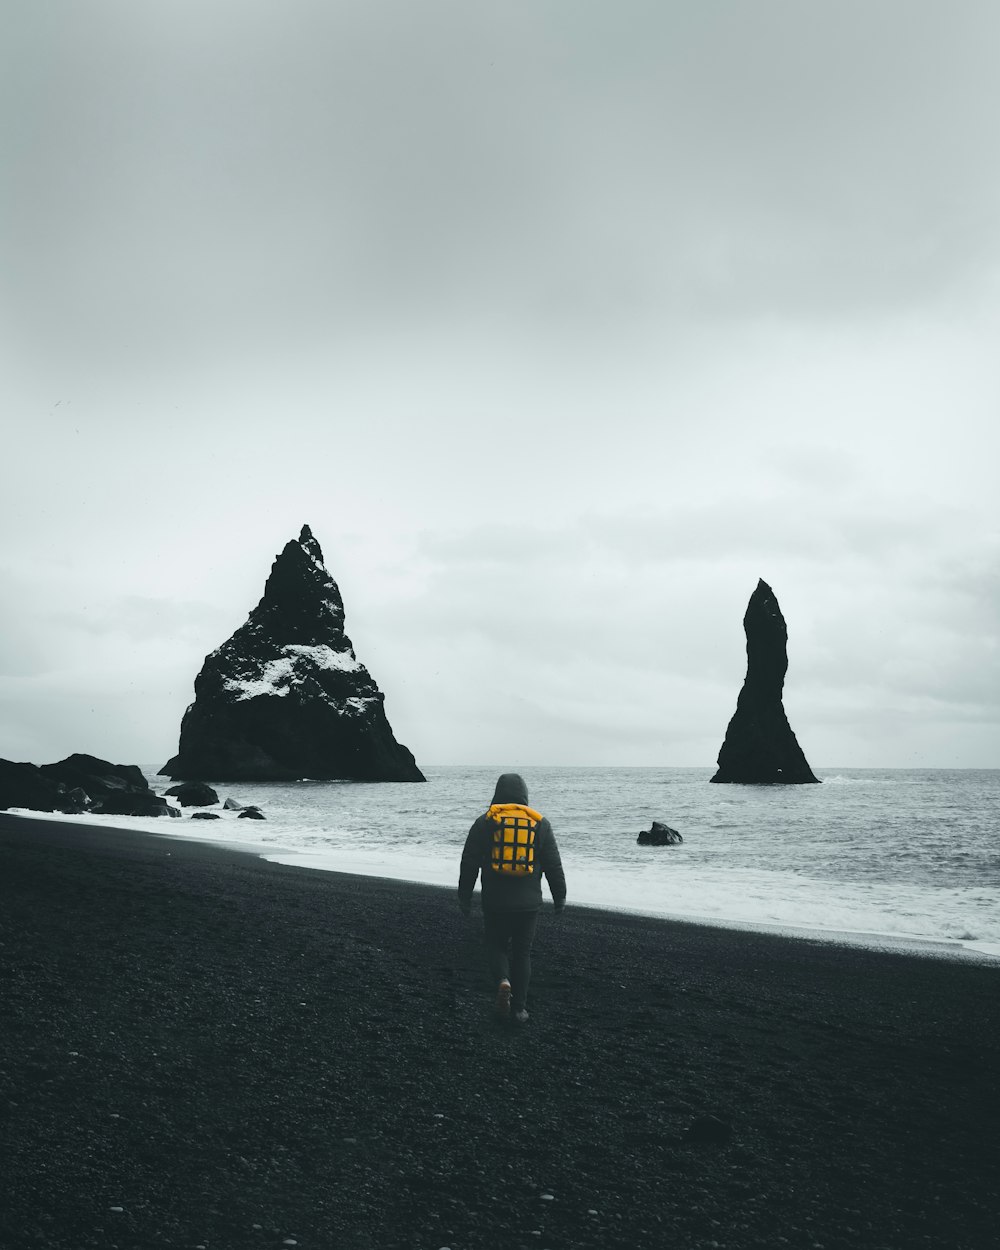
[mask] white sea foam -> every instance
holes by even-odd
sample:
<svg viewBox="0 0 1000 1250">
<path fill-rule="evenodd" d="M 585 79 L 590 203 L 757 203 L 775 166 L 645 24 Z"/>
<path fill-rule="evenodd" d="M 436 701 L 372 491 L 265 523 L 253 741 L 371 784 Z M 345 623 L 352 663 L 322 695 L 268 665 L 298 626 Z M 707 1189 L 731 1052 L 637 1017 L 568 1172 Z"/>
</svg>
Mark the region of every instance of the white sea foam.
<svg viewBox="0 0 1000 1250">
<path fill-rule="evenodd" d="M 946 955 L 972 954 L 1000 959 L 1000 853 L 994 835 L 1000 821 L 1000 772 L 995 770 L 835 771 L 818 786 L 756 787 L 710 785 L 706 769 L 530 769 L 524 770 L 533 800 L 552 819 L 566 871 L 570 902 L 730 926 L 777 929 L 827 940 L 891 943 Z M 498 769 L 429 768 L 427 784 L 300 783 L 216 786 L 221 796 L 261 806 L 268 821 L 251 823 L 217 806 L 218 822 L 95 816 L 102 824 L 150 829 L 162 834 L 252 848 L 275 862 L 455 887 L 462 845 L 472 818 L 488 804 Z M 683 832 L 684 845 L 664 848 L 639 847 L 634 839 L 651 819 L 661 819 Z M 151 778 L 159 791 L 169 784 L 164 777 Z"/>
</svg>

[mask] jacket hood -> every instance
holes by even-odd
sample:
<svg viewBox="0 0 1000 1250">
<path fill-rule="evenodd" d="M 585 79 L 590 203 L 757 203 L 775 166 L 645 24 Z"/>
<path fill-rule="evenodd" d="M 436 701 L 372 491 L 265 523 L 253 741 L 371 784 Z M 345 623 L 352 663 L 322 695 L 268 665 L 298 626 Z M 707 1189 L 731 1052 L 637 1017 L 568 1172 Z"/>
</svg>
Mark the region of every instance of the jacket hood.
<svg viewBox="0 0 1000 1250">
<path fill-rule="evenodd" d="M 521 776 L 515 773 L 507 773 L 501 775 L 498 779 L 491 805 L 496 804 L 512 803 L 526 806 L 528 802 L 528 793 L 526 784 Z"/>
</svg>

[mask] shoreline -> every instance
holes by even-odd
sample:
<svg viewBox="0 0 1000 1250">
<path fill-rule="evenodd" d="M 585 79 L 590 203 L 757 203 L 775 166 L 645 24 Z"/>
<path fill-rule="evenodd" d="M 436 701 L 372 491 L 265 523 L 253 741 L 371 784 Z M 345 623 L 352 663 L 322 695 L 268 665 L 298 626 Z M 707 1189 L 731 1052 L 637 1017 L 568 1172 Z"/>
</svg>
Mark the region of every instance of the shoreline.
<svg viewBox="0 0 1000 1250">
<path fill-rule="evenodd" d="M 148 1250 L 162 1246 L 416 1248 L 717 1246 L 732 1250 L 946 1246 L 951 1250 L 985 1250 L 1000 1214 L 1000 1180 L 988 1145 L 1000 1120 L 1000 999 L 991 967 L 573 907 L 540 918 L 526 1028 L 495 1023 L 478 919 L 467 923 L 442 888 L 282 866 L 197 840 L 66 822 L 26 821 L 0 812 L 0 951 L 8 1008 L 0 1017 L 0 1112 L 6 1156 L 0 1246 Z"/>
<path fill-rule="evenodd" d="M 937 939 L 916 934 L 897 934 L 886 932 L 793 926 L 776 922 L 770 923 L 655 910 L 571 899 L 573 908 L 700 927 L 777 936 L 792 940 L 906 954 L 948 961 L 969 962 L 1000 969 L 1000 949 L 985 948 L 971 941 L 963 942 L 958 939 Z M 453 890 L 455 886 L 410 876 L 355 872 L 347 868 L 309 864 L 309 859 L 321 857 L 322 853 L 264 850 L 257 852 L 269 862 L 316 872 L 324 872 Z M 223 850 L 234 844 L 219 839 L 211 843 Z"/>
<path fill-rule="evenodd" d="M 1000 949 L 991 944 L 913 934 L 793 925 L 637 908 L 589 900 L 569 900 L 574 907 L 603 912 L 739 932 L 770 934 L 795 940 L 905 954 L 959 963 L 969 962 L 1000 969 Z M 275 847 L 251 840 L 236 842 L 211 836 L 210 828 L 200 828 L 194 833 L 188 832 L 189 825 L 174 829 L 170 818 L 148 818 L 148 827 L 137 828 L 134 824 L 98 824 L 97 827 L 187 842 L 197 841 L 216 848 L 250 854 L 272 863 L 311 871 L 454 890 L 457 885 L 457 865 L 453 882 L 406 875 L 355 870 L 350 867 L 307 862 L 326 857 L 327 853 Z M 2 813 L 17 818 L 88 827 L 107 818 L 21 810 Z M 118 817 L 122 823 L 143 818 Z"/>
</svg>

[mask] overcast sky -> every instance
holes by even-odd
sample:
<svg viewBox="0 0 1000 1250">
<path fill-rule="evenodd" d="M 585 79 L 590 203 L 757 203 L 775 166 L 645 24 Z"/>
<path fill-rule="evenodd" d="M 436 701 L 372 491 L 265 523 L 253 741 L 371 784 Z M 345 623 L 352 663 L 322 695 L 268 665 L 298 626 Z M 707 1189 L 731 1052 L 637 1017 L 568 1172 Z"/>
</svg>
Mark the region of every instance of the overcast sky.
<svg viewBox="0 0 1000 1250">
<path fill-rule="evenodd" d="M 46 762 L 76 751 L 156 767 L 172 755 L 197 670 L 256 605 L 275 554 L 308 521 L 342 590 L 354 649 L 385 692 L 389 722 L 420 763 L 713 765 L 746 670 L 742 614 L 759 577 L 773 586 L 789 627 L 785 710 L 813 766 L 996 767 L 1000 761 L 1000 491 L 1000 7 L 992 0 L 754 0 L 454 3 L 311 0 L 35 0 L 5 4 L 0 74 L 2 209 L 0 757 Z"/>
</svg>

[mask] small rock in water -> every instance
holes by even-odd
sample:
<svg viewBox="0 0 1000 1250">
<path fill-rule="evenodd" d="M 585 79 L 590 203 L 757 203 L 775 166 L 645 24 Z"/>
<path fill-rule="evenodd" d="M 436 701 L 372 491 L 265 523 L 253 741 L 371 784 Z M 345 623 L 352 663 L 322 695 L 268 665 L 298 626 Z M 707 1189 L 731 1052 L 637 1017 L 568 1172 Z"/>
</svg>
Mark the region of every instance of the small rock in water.
<svg viewBox="0 0 1000 1250">
<path fill-rule="evenodd" d="M 212 787 L 203 782 L 195 781 L 188 781 L 172 787 L 164 791 L 165 795 L 177 798 L 181 806 L 209 806 L 219 803 L 218 794 Z"/>
<path fill-rule="evenodd" d="M 637 838 L 638 845 L 650 845 L 659 846 L 683 844 L 683 836 L 676 830 L 659 821 L 653 820 L 651 824 L 651 828 L 640 832 Z"/>
<path fill-rule="evenodd" d="M 554 1195 L 546 1192 L 540 1195 L 541 1200 L 546 1201 L 550 1201 L 554 1200 Z"/>
<path fill-rule="evenodd" d="M 112 1206 L 108 1209 L 113 1212 L 119 1213 L 123 1212 L 124 1208 L 120 1206 Z"/>
</svg>

